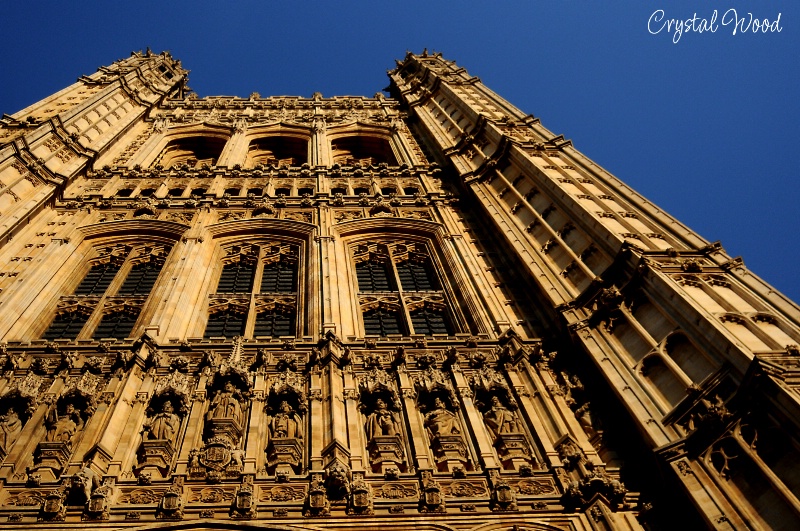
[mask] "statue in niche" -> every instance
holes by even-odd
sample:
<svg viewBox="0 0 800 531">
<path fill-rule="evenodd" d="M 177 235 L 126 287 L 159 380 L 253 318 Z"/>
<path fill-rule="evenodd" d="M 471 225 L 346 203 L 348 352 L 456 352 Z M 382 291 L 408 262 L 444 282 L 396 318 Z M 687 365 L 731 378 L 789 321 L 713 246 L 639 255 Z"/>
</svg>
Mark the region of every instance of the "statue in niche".
<svg viewBox="0 0 800 531">
<path fill-rule="evenodd" d="M 45 442 L 59 442 L 70 443 L 73 441 L 75 434 L 83 428 L 84 422 L 74 405 L 69 401 L 64 407 L 64 412 L 59 414 L 57 405 L 52 406 L 48 412 L 45 421 L 46 429 Z"/>
<path fill-rule="evenodd" d="M 144 429 L 144 438 L 147 440 L 165 440 L 173 442 L 180 426 L 180 419 L 175 412 L 171 401 L 167 400 L 162 405 L 161 411 L 145 422 Z"/>
<path fill-rule="evenodd" d="M 7 451 L 21 433 L 22 429 L 22 421 L 14 408 L 9 407 L 5 413 L 0 418 L 0 448 Z"/>
<path fill-rule="evenodd" d="M 434 407 L 425 415 L 424 424 L 428 431 L 432 439 L 439 436 L 460 435 L 461 433 L 456 415 L 447 409 L 444 402 L 441 398 L 436 397 L 434 401 Z"/>
<path fill-rule="evenodd" d="M 230 381 L 225 383 L 223 390 L 217 392 L 212 400 L 206 416 L 207 420 L 228 418 L 234 420 L 241 425 L 242 419 L 241 395 Z"/>
<path fill-rule="evenodd" d="M 395 412 L 389 410 L 385 401 L 379 398 L 375 403 L 375 410 L 368 416 L 365 428 L 366 434 L 369 440 L 377 436 L 400 436 L 401 432 L 400 425 Z"/>
<path fill-rule="evenodd" d="M 296 413 L 288 401 L 283 401 L 279 404 L 278 411 L 272 417 L 269 425 L 272 438 L 302 438 L 302 426 L 299 415 Z"/>
<path fill-rule="evenodd" d="M 523 431 L 518 419 L 515 413 L 504 406 L 497 395 L 493 395 L 490 401 L 490 407 L 484 414 L 484 421 L 495 437 L 502 434 L 515 433 L 522 433 Z"/>
</svg>

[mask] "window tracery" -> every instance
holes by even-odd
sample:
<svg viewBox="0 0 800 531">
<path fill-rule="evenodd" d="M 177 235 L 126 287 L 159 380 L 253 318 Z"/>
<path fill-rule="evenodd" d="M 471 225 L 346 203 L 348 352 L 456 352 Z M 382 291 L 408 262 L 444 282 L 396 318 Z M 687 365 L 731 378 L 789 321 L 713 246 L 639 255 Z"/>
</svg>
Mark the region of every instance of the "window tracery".
<svg viewBox="0 0 800 531">
<path fill-rule="evenodd" d="M 228 248 L 215 295 L 211 296 L 209 320 L 204 337 L 231 337 L 239 335 L 276 337 L 296 335 L 299 285 L 298 270 L 299 255 L 297 246 L 275 241 L 263 241 L 247 245 L 233 245 Z"/>
<path fill-rule="evenodd" d="M 147 299 L 155 284 L 171 248 L 167 245 L 144 245 L 135 247 L 123 245 L 118 245 L 100 250 L 91 267 L 71 295 L 62 297 L 58 303 L 56 316 L 41 337 L 48 340 L 61 339 L 76 339 L 80 337 L 109 338 L 124 339 L 130 336 Z"/>
<path fill-rule="evenodd" d="M 372 241 L 356 245 L 353 250 L 360 305 L 366 335 L 417 334 L 427 335 L 452 333 L 452 329 L 448 317 L 444 294 L 431 266 L 428 247 L 423 242 L 389 241 Z"/>
</svg>

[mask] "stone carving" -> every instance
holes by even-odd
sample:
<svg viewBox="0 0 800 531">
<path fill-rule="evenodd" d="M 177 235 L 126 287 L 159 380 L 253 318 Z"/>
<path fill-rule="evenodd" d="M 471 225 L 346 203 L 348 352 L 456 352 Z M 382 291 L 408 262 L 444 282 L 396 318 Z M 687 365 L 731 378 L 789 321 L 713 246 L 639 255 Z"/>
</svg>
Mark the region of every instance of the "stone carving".
<svg viewBox="0 0 800 531">
<path fill-rule="evenodd" d="M 172 484 L 165 492 L 159 503 L 158 509 L 155 518 L 173 520 L 178 520 L 183 518 L 183 509 L 182 490 L 180 485 Z"/>
<path fill-rule="evenodd" d="M 279 405 L 276 413 L 271 417 L 269 425 L 271 438 L 302 438 L 302 426 L 299 415 L 295 412 L 291 405 L 286 401 L 282 401 Z"/>
<path fill-rule="evenodd" d="M 254 497 L 253 476 L 247 476 L 237 491 L 230 510 L 230 517 L 234 519 L 248 519 L 255 518 L 257 514 L 257 505 Z"/>
<path fill-rule="evenodd" d="M 0 453 L 0 457 L 5 457 L 10 449 L 11 445 L 15 442 L 22 430 L 23 423 L 15 409 L 10 406 L 0 418 Z"/>
<path fill-rule="evenodd" d="M 241 395 L 230 381 L 224 384 L 223 390 L 217 392 L 212 400 L 206 416 L 206 420 L 221 419 L 231 419 L 241 425 L 242 420 L 242 412 Z"/>
<path fill-rule="evenodd" d="M 174 408 L 170 400 L 165 400 L 161 407 L 161 411 L 148 419 L 144 425 L 144 438 L 147 440 L 165 440 L 174 443 L 177 432 L 180 426 L 180 418 L 174 412 Z"/>
<path fill-rule="evenodd" d="M 425 471 L 421 473 L 421 480 L 422 486 L 420 496 L 420 512 L 445 512 L 446 509 L 444 496 L 440 485 L 433 477 L 430 472 Z"/>
<path fill-rule="evenodd" d="M 368 416 L 365 429 L 368 439 L 372 439 L 379 436 L 399 436 L 401 433 L 399 419 L 396 413 L 388 409 L 385 401 L 380 398 L 376 400 L 374 411 Z"/>
<path fill-rule="evenodd" d="M 330 503 L 327 497 L 325 483 L 322 478 L 322 474 L 316 473 L 312 475 L 311 483 L 304 513 L 305 516 L 326 516 L 330 514 Z"/>
<path fill-rule="evenodd" d="M 76 433 L 83 428 L 84 422 L 73 403 L 67 402 L 60 411 L 57 405 L 51 406 L 45 418 L 46 433 L 44 439 L 47 442 L 53 442 L 66 443 L 71 446 Z"/>
<path fill-rule="evenodd" d="M 363 473 L 355 473 L 351 489 L 351 496 L 349 502 L 348 514 L 355 514 L 370 515 L 374 514 L 373 507 L 373 496 L 371 486 L 363 479 Z"/>
<path fill-rule="evenodd" d="M 518 433 L 522 433 L 523 431 L 516 414 L 502 404 L 497 395 L 491 397 L 490 407 L 484 414 L 484 420 L 495 438 L 503 434 Z"/>
<path fill-rule="evenodd" d="M 429 436 L 433 439 L 441 436 L 460 435 L 461 432 L 456 415 L 447 409 L 444 402 L 440 397 L 434 398 L 433 407 L 425 416 L 424 424 L 428 431 Z"/>
<path fill-rule="evenodd" d="M 424 425 L 427 431 L 439 468 L 443 471 L 447 470 L 452 471 L 463 468 L 468 460 L 467 451 L 458 418 L 448 407 L 442 397 L 434 396 L 424 419 Z"/>
</svg>

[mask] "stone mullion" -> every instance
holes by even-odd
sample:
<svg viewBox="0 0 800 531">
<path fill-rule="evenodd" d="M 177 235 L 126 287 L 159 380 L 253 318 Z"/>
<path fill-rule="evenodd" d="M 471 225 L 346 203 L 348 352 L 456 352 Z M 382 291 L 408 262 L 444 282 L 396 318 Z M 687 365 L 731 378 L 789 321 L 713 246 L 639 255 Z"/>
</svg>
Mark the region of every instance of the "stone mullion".
<svg viewBox="0 0 800 531">
<path fill-rule="evenodd" d="M 306 433 L 309 444 L 309 466 L 311 471 L 321 471 L 323 467 L 322 453 L 324 438 L 323 432 L 325 429 L 326 424 L 323 412 L 323 394 L 321 373 L 318 369 L 309 374 L 310 384 L 309 394 L 310 400 L 310 404 L 308 418 L 304 419 L 304 433 Z"/>
<path fill-rule="evenodd" d="M 473 400 L 473 393 L 465 376 L 461 370 L 454 367 L 452 373 L 455 384 L 463 409 L 466 413 L 468 427 L 477 443 L 477 447 L 484 469 L 497 469 L 502 468 L 494 450 L 491 437 L 486 427 L 481 414 L 478 410 Z"/>
<path fill-rule="evenodd" d="M 63 378 L 59 377 L 52 382 L 49 388 L 43 395 L 43 399 L 39 401 L 39 405 L 25 424 L 16 441 L 25 442 L 21 444 L 15 444 L 0 467 L 0 477 L 7 482 L 13 479 L 15 474 L 25 470 L 26 466 L 32 465 L 32 457 L 39 442 L 44 439 L 45 433 L 44 420 L 49 409 L 63 389 L 65 383 Z"/>
<path fill-rule="evenodd" d="M 324 122 L 315 123 L 314 132 L 311 138 L 310 166 L 328 166 L 332 165 L 330 149 L 329 147 L 330 143 L 328 139 Z"/>
<path fill-rule="evenodd" d="M 555 306 L 572 301 L 578 293 L 577 289 L 566 283 L 561 277 L 554 262 L 547 259 L 545 254 L 535 245 L 535 240 L 521 229 L 518 225 L 506 216 L 507 206 L 496 199 L 497 193 L 486 181 L 471 185 L 477 200 L 485 210 L 485 214 L 492 218 L 496 230 L 495 235 L 504 237 L 509 245 L 521 256 L 527 268 L 528 275 L 543 284 L 542 291 L 549 299 L 551 304 Z"/>
<path fill-rule="evenodd" d="M 523 361 L 524 372 L 528 377 L 533 386 L 524 386 L 532 389 L 532 395 L 537 399 L 535 403 L 531 396 L 519 396 L 520 404 L 528 419 L 549 461 L 549 466 L 561 466 L 561 458 L 554 445 L 567 431 L 567 427 L 558 413 L 557 408 L 551 397 L 550 389 L 556 387 L 551 375 L 547 370 L 540 371 L 530 365 L 527 361 Z M 547 415 L 543 420 L 542 415 Z"/>
<path fill-rule="evenodd" d="M 242 128 L 234 133 L 228 140 L 225 145 L 217 163 L 218 166 L 222 166 L 233 167 L 236 163 L 244 165 L 246 156 L 247 148 L 249 143 L 246 133 L 246 128 Z"/>
<path fill-rule="evenodd" d="M 208 375 L 201 375 L 191 398 L 192 401 L 182 440 L 179 440 L 178 447 L 178 456 L 176 462 L 180 468 L 176 468 L 176 472 L 181 473 L 180 470 L 184 470 L 188 463 L 190 453 L 192 449 L 201 448 L 204 443 L 203 439 L 204 417 L 207 399 L 207 387 Z"/>
<path fill-rule="evenodd" d="M 412 448 L 414 455 L 414 459 L 418 470 L 436 470 L 436 466 L 432 458 L 430 451 L 427 445 L 427 434 L 424 426 L 422 417 L 416 405 L 416 393 L 407 371 L 403 368 L 398 368 L 398 375 L 400 386 L 400 391 L 407 421 L 410 429 Z"/>
<path fill-rule="evenodd" d="M 358 407 L 359 403 L 357 385 L 354 374 L 352 370 L 345 370 L 343 374 L 344 376 L 344 404 L 348 430 L 348 446 L 350 453 L 350 466 L 353 471 L 361 471 L 369 469 L 369 458 L 365 454 L 366 442 L 363 436 L 362 417 Z"/>
<path fill-rule="evenodd" d="M 253 396 L 250 405 L 250 418 L 246 433 L 246 445 L 242 448 L 245 452 L 244 474 L 254 474 L 264 466 L 266 462 L 265 458 L 266 434 L 268 422 L 265 406 L 267 387 L 266 375 L 262 372 L 255 374 L 255 382 L 252 390 Z"/>
<path fill-rule="evenodd" d="M 91 453 L 94 463 L 101 465 L 102 470 L 106 468 L 107 461 L 110 460 L 111 455 L 102 448 L 96 446 L 100 441 L 100 437 L 107 432 L 108 427 L 113 408 L 110 408 L 110 404 L 116 392 L 115 388 L 117 383 L 113 381 L 107 381 L 103 389 L 95 399 L 96 409 L 84 426 L 82 435 L 77 446 L 73 451 L 71 459 L 65 473 L 71 475 L 81 470 L 85 457 Z M 105 455 L 97 456 L 98 451 Z M 103 460 L 98 463 L 98 458 Z"/>
<path fill-rule="evenodd" d="M 180 265 L 176 267 L 177 280 L 166 295 L 167 301 L 151 319 L 152 323 L 165 325 L 160 330 L 159 338 L 178 338 L 191 337 L 195 334 L 202 336 L 204 331 L 197 326 L 207 321 L 208 303 L 208 294 L 222 266 L 212 242 L 204 242 L 202 236 L 202 228 L 214 215 L 210 212 L 200 212 L 180 243 L 175 244 L 176 260 Z"/>
<path fill-rule="evenodd" d="M 481 270 L 462 234 L 455 219 L 455 215 L 450 208 L 439 208 L 437 210 L 447 230 L 451 236 L 447 239 L 455 260 L 460 263 L 464 272 L 463 282 L 470 287 L 469 292 L 484 304 L 476 307 L 472 313 L 480 332 L 491 332 L 493 323 L 497 330 L 502 330 L 506 327 L 513 325 L 506 315 L 501 302 L 497 295 L 496 290 L 489 286 L 487 280 Z M 476 319 L 477 315 L 483 319 Z"/>
<path fill-rule="evenodd" d="M 402 316 L 405 323 L 405 331 L 401 330 L 402 335 L 412 334 L 416 333 L 412 330 L 412 323 L 410 313 L 405 300 L 405 293 L 402 287 L 396 267 L 394 256 L 390 247 L 389 252 L 389 265 L 394 283 L 394 284 L 399 301 Z"/>
<path fill-rule="evenodd" d="M 532 428 L 532 433 L 537 440 L 538 445 L 534 444 L 534 452 L 543 451 L 552 466 L 561 466 L 560 458 L 553 445 L 553 441 L 547 436 L 549 432 L 540 417 L 529 390 L 531 386 L 523 382 L 518 370 L 514 369 L 506 369 L 506 373 L 511 386 L 514 390 L 521 413 L 525 413 L 519 419 Z M 534 396 L 540 397 L 547 396 L 543 393 L 544 387 L 542 381 L 537 381 L 535 385 L 539 390 L 534 390 Z M 525 361 L 524 370 L 529 376 L 535 372 Z"/>
<path fill-rule="evenodd" d="M 143 381 L 139 378 L 140 370 L 137 365 L 119 382 L 121 387 L 117 392 L 117 400 L 107 426 L 97 446 L 105 453 L 110 456 L 108 471 L 108 475 L 119 475 L 123 470 L 122 466 L 126 443 L 130 441 L 130 437 L 124 437 L 131 425 L 136 426 L 134 411 L 137 401 L 137 394 L 143 385 Z"/>
<path fill-rule="evenodd" d="M 333 236 L 317 236 L 316 240 L 319 248 L 319 260 L 321 284 L 321 289 L 317 291 L 322 300 L 317 304 L 308 304 L 309 314 L 319 308 L 322 313 L 318 321 L 321 325 L 321 330 L 323 334 L 329 331 L 338 334 L 344 334 L 340 305 L 341 297 L 339 280 L 342 276 L 339 271 L 341 267 L 340 255 L 336 251 Z M 327 208 L 320 211 L 320 221 L 330 222 L 328 218 L 333 212 Z M 310 302 L 314 300 L 314 295 L 307 298 Z M 311 331 L 317 334 L 317 329 Z M 323 211 L 326 215 L 323 218 Z"/>
<path fill-rule="evenodd" d="M 329 421 L 325 430 L 325 444 L 323 449 L 325 464 L 328 465 L 334 457 L 345 457 L 340 455 L 339 448 L 349 453 L 349 445 L 345 437 L 347 422 L 343 393 L 344 384 L 341 371 L 331 362 L 322 372 L 327 375 L 327 388 L 328 394 L 327 399 L 328 407 Z"/>
<path fill-rule="evenodd" d="M 138 384 L 133 378 L 129 377 L 119 401 L 128 405 L 130 411 L 127 417 L 128 421 L 121 432 L 114 456 L 112 458 L 109 473 L 115 469 L 122 473 L 129 471 L 137 464 L 136 454 L 142 441 L 142 434 L 147 408 L 153 393 L 155 382 L 152 374 L 146 374 Z"/>
<path fill-rule="evenodd" d="M 569 256 L 581 269 L 590 279 L 595 277 L 594 272 L 582 262 L 579 256 L 563 239 L 555 229 L 542 216 L 533 206 L 501 172 L 495 169 L 493 170 L 495 177 L 501 180 L 505 185 L 509 192 L 513 194 L 519 202 L 523 203 L 534 217 L 549 234 L 550 239 L 555 240 Z M 529 175 L 522 169 L 521 173 L 535 182 L 535 178 Z M 570 210 L 566 210 L 566 213 L 571 214 Z"/>
</svg>

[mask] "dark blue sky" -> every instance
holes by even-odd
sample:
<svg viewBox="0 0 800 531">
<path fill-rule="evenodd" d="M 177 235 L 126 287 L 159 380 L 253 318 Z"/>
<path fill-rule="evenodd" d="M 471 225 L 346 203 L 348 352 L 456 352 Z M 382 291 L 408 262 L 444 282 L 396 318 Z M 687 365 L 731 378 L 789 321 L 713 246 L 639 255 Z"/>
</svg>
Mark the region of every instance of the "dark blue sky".
<svg viewBox="0 0 800 531">
<path fill-rule="evenodd" d="M 795 300 L 800 301 L 800 282 L 795 272 L 800 259 L 799 213 L 798 209 L 800 154 L 800 3 L 796 0 L 596 0 L 549 2 L 539 0 L 360 2 L 346 0 L 322 2 L 232 1 L 158 2 L 146 0 L 132 3 L 106 1 L 62 2 L 5 2 L 2 11 L 3 52 L 0 59 L 0 112 L 11 114 L 105 64 L 148 46 L 157 52 L 168 48 L 190 71 L 190 86 L 201 95 L 312 95 L 372 95 L 389 84 L 384 72 L 408 51 L 439 50 L 525 112 L 538 116 L 549 129 L 572 140 L 577 148 L 710 241 L 719 240 L 732 256 L 742 255 L 748 268 Z M 685 32 L 675 45 L 672 32 L 648 33 L 648 18 L 660 8 L 668 18 L 709 17 L 718 10 L 717 29 L 714 33 Z M 732 25 L 722 26 L 722 15 L 730 9 L 774 21 L 780 12 L 781 33 L 732 34 Z"/>
</svg>

